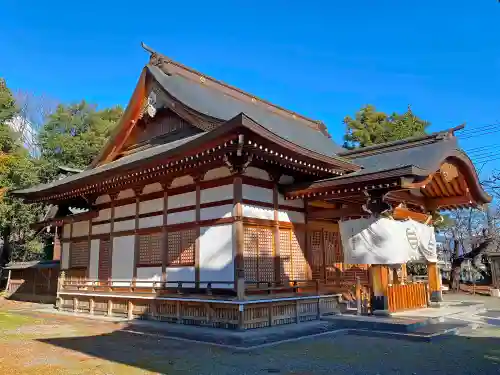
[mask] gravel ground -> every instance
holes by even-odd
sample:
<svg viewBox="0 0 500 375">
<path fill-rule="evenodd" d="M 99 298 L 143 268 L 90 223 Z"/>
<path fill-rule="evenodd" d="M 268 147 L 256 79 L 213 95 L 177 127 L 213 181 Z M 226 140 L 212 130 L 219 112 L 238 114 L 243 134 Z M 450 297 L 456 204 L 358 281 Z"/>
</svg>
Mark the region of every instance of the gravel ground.
<svg viewBox="0 0 500 375">
<path fill-rule="evenodd" d="M 500 374 L 500 328 L 483 327 L 466 334 L 431 343 L 419 343 L 388 339 L 350 336 L 336 337 L 324 336 L 247 352 L 242 352 L 203 345 L 138 335 L 120 331 L 124 326 L 106 322 L 99 322 L 69 317 L 45 315 L 34 315 L 26 311 L 2 314 L 8 306 L 2 306 L 0 310 L 0 374 L 136 374 L 277 374 L 330 374 L 355 375 L 428 374 L 479 375 Z"/>
</svg>

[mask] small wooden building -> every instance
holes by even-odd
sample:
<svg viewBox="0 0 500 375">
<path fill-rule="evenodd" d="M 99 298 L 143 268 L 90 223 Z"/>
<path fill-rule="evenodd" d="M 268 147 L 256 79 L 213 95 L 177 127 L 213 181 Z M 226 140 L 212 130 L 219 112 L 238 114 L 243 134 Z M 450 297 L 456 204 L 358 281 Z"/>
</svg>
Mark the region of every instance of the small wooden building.
<svg viewBox="0 0 500 375">
<path fill-rule="evenodd" d="M 16 262 L 8 264 L 4 269 L 7 273 L 7 282 L 5 290 L 5 296 L 10 299 L 24 301 L 44 303 L 55 303 L 56 299 L 58 278 L 60 269 L 60 265 L 58 260 L 49 260 L 47 261 Z"/>
<path fill-rule="evenodd" d="M 412 218 L 427 223 L 434 211 L 481 205 L 491 201 L 480 185 L 472 162 L 458 146 L 454 129 L 401 141 L 348 151 L 333 142 L 324 124 L 283 108 L 189 68 L 145 47 L 151 54 L 150 60 L 143 70 L 123 117 L 100 154 L 87 170 L 59 181 L 13 192 L 28 202 L 40 202 L 89 209 L 83 214 L 55 218 L 63 221 L 61 269 L 65 272 L 58 292 L 61 308 L 93 313 L 120 314 L 193 324 L 229 327 L 252 328 L 315 319 L 338 308 L 339 292 L 348 297 L 357 281 L 372 297 L 372 309 L 393 310 L 401 308 L 390 304 L 389 265 L 345 264 L 338 221 L 389 212 L 396 219 Z M 434 263 L 429 269 L 436 274 L 429 277 L 432 296 L 438 299 L 439 283 L 438 271 Z M 420 293 L 419 306 L 426 303 L 426 288 L 398 285 L 408 293 Z M 402 284 L 398 272 L 392 282 Z"/>
</svg>

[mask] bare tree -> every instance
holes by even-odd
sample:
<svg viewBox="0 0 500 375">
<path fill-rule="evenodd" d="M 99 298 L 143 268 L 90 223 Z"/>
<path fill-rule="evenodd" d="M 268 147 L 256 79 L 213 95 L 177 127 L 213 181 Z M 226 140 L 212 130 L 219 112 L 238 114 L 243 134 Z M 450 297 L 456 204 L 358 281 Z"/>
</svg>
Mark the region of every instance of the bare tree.
<svg viewBox="0 0 500 375">
<path fill-rule="evenodd" d="M 42 94 L 39 95 L 32 92 L 21 90 L 19 90 L 14 93 L 14 97 L 19 110 L 19 115 L 16 121 L 16 129 L 21 136 L 23 143 L 30 148 L 30 151 L 36 152 L 38 149 L 38 141 L 37 134 L 47 119 L 56 109 L 59 103 L 58 101 L 46 95 Z"/>
</svg>

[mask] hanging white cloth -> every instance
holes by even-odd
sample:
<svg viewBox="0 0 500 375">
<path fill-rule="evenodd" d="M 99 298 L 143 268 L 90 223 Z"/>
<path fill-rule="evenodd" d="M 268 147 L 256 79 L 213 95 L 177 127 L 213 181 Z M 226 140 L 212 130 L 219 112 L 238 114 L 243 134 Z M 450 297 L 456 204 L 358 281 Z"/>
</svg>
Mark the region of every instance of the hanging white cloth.
<svg viewBox="0 0 500 375">
<path fill-rule="evenodd" d="M 344 263 L 349 264 L 381 264 L 388 265 L 405 263 L 410 260 L 424 259 L 428 261 L 437 261 L 434 228 L 411 220 L 403 221 L 397 221 L 386 218 L 372 218 L 340 221 L 339 225 L 344 254 Z"/>
</svg>

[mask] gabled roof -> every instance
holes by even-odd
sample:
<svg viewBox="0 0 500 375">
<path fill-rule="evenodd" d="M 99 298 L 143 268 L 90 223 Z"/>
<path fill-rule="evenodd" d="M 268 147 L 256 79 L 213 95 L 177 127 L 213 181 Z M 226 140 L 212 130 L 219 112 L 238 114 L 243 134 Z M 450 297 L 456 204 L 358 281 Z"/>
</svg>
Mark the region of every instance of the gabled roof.
<svg viewBox="0 0 500 375">
<path fill-rule="evenodd" d="M 92 162 L 92 167 L 114 160 L 108 156 L 117 154 L 117 149 L 124 143 L 123 139 L 135 125 L 142 114 L 141 110 L 147 105 L 147 97 L 151 89 L 150 78 L 157 82 L 168 95 L 179 104 L 198 114 L 206 117 L 211 122 L 220 124 L 231 119 L 240 113 L 244 113 L 269 130 L 279 136 L 306 149 L 331 157 L 342 151 L 341 147 L 333 142 L 327 132 L 324 124 L 278 106 L 196 71 L 155 52 L 148 47 L 143 48 L 152 53 L 150 63 L 145 67 L 129 104 L 123 116 L 100 155 Z"/>
<path fill-rule="evenodd" d="M 328 156 L 333 157 L 344 150 L 321 132 L 313 129 L 290 116 L 280 115 L 262 106 L 246 102 L 225 94 L 217 89 L 194 81 L 177 74 L 166 75 L 159 67 L 148 65 L 147 68 L 154 78 L 163 88 L 166 92 L 186 106 L 204 115 L 224 121 L 229 120 L 240 113 L 244 113 L 273 133 L 306 149 Z"/>
</svg>

